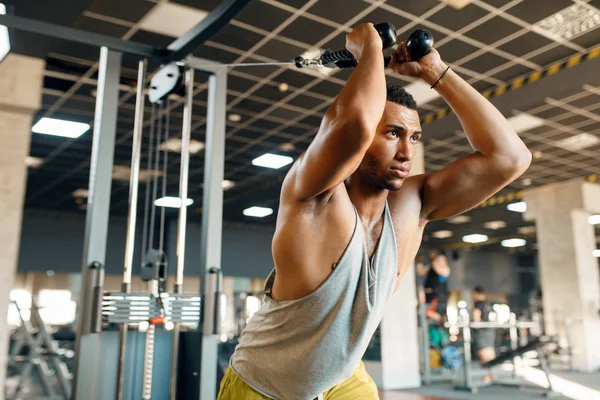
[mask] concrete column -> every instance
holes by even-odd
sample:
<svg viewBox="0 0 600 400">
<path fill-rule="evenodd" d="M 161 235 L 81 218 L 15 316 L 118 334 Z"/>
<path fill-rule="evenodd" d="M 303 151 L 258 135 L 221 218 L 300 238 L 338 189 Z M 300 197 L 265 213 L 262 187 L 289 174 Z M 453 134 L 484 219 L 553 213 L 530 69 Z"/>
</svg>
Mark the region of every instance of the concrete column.
<svg viewBox="0 0 600 400">
<path fill-rule="evenodd" d="M 29 152 L 33 113 L 40 108 L 44 66 L 43 60 L 13 54 L 9 54 L 0 64 L 0 140 L 2 144 L 0 148 L 0 341 L 0 388 L 4 387 L 5 375 L 7 366 L 8 340 L 7 312 L 8 314 L 9 297 L 17 267 L 25 189 L 27 176 L 25 160 Z"/>
<path fill-rule="evenodd" d="M 388 303 L 380 328 L 381 362 L 365 362 L 366 368 L 377 384 L 380 389 L 388 390 L 419 387 L 421 384 L 419 358 L 419 347 L 417 317 L 417 299 L 415 269 L 413 264 L 405 274 L 397 290 Z M 411 175 L 424 174 L 424 149 L 422 143 L 418 143 L 418 150 L 412 164 Z"/>
<path fill-rule="evenodd" d="M 600 213 L 600 185 L 586 182 L 582 178 L 524 191 L 524 198 L 528 208 L 524 216 L 528 220 L 536 220 L 540 272 L 546 332 L 551 335 L 558 335 L 563 346 L 569 341 L 572 347 L 574 368 L 586 372 L 592 372 L 600 367 L 600 342 L 597 337 L 600 330 L 600 282 L 597 259 L 591 253 L 596 248 L 594 228 L 588 221 L 589 215 Z M 564 326 L 566 318 L 572 321 L 568 329 Z"/>
</svg>

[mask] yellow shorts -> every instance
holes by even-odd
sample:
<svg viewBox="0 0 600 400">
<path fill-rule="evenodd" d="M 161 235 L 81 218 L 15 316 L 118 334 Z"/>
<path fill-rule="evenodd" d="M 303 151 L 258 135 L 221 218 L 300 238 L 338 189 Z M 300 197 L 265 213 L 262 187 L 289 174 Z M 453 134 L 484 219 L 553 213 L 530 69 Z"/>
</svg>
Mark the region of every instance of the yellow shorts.
<svg viewBox="0 0 600 400">
<path fill-rule="evenodd" d="M 324 393 L 323 400 L 379 400 L 378 391 L 375 383 L 366 371 L 362 360 L 351 377 Z M 269 398 L 259 393 L 246 383 L 230 368 L 228 368 L 220 385 L 218 400 L 261 400 Z"/>
</svg>

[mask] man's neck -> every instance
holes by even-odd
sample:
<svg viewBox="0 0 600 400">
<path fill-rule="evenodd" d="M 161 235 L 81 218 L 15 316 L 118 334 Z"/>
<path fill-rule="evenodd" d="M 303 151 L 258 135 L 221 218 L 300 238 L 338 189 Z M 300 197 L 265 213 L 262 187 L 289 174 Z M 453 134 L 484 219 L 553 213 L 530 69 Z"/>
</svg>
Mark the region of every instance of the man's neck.
<svg viewBox="0 0 600 400">
<path fill-rule="evenodd" d="M 346 180 L 345 185 L 351 201 L 356 208 L 362 220 L 363 224 L 370 225 L 374 224 L 379 221 L 384 210 L 389 191 L 385 189 L 378 188 L 363 175 L 358 171 Z"/>
</svg>

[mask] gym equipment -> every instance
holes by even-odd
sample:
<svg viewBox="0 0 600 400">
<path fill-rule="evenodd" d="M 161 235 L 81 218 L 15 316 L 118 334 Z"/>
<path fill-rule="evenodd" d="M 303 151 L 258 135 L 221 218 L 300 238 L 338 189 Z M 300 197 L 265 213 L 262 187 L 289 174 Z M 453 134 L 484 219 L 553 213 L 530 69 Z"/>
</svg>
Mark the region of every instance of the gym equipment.
<svg viewBox="0 0 600 400">
<path fill-rule="evenodd" d="M 305 58 L 301 56 L 296 57 L 294 61 L 284 62 L 237 63 L 223 64 L 218 65 L 231 68 L 247 67 L 270 66 L 294 66 L 298 68 L 313 67 L 340 68 L 340 69 L 353 68 L 357 66 L 358 62 L 348 50 L 343 49 L 334 51 L 330 50 L 326 50 L 318 58 Z M 413 32 L 409 37 L 406 42 L 407 49 L 413 61 L 417 61 L 426 55 L 430 52 L 434 42 L 432 34 L 425 30 L 420 29 Z M 374 25 L 382 39 L 383 45 L 383 50 L 391 49 L 396 43 L 396 29 L 391 23 L 381 23 Z M 178 65 L 186 65 L 198 68 L 204 66 L 210 66 L 213 64 L 197 64 L 186 61 Z M 391 60 L 391 55 L 384 53 L 384 63 L 387 68 Z"/>
<path fill-rule="evenodd" d="M 50 337 L 48 328 L 39 313 L 39 309 L 34 298 L 31 298 L 30 318 L 24 318 L 23 313 L 16 301 L 12 302 L 19 316 L 21 323 L 16 333 L 18 338 L 11 350 L 8 364 L 9 368 L 21 369 L 19 382 L 10 399 L 16 400 L 20 397 L 34 374 L 34 368 L 46 397 L 37 399 L 54 399 L 58 397 L 69 400 L 71 396 L 71 388 L 70 383 L 71 375 L 65 362 L 67 354 L 59 348 L 56 342 Z M 58 394 L 54 386 L 58 386 Z M 32 320 L 35 326 L 32 325 Z"/>
</svg>

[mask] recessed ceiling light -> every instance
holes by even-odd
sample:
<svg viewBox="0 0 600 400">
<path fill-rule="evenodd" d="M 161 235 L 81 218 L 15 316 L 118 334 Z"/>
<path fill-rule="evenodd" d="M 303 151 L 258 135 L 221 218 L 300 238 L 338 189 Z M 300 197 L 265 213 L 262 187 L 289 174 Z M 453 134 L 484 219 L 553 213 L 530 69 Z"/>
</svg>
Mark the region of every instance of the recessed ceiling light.
<svg viewBox="0 0 600 400">
<path fill-rule="evenodd" d="M 434 232 L 430 235 L 432 236 L 439 239 L 443 239 L 448 238 L 453 236 L 453 232 L 448 230 L 442 230 Z"/>
<path fill-rule="evenodd" d="M 524 180 L 523 178 L 522 184 L 525 186 L 530 186 L 532 184 L 532 180 L 529 178 L 525 178 Z"/>
<path fill-rule="evenodd" d="M 449 5 L 456 9 L 461 9 L 465 7 L 465 6 L 469 4 L 474 0 L 440 0 L 440 1 Z"/>
<path fill-rule="evenodd" d="M 29 156 L 27 156 L 25 160 L 25 165 L 28 167 L 32 168 L 36 168 L 40 166 L 43 162 L 43 159 L 35 157 Z"/>
<path fill-rule="evenodd" d="M 465 242 L 470 243 L 480 243 L 484 242 L 488 240 L 488 236 L 487 235 L 479 234 L 469 234 L 471 235 L 467 235 L 463 236 L 462 240 Z"/>
<path fill-rule="evenodd" d="M 113 180 L 121 182 L 129 182 L 130 180 L 131 170 L 129 166 L 121 165 L 113 165 L 113 172 L 112 176 Z M 163 175 L 163 173 L 161 170 L 157 171 L 152 170 L 140 169 L 139 174 L 139 182 L 146 182 L 155 176 L 159 177 Z"/>
<path fill-rule="evenodd" d="M 538 159 L 542 157 L 543 155 L 544 154 L 540 151 L 536 151 L 533 153 L 533 157 L 534 159 Z"/>
<path fill-rule="evenodd" d="M 595 257 L 599 257 L 600 259 L 600 249 L 596 249 L 594 251 L 593 249 L 592 255 Z"/>
<path fill-rule="evenodd" d="M 176 152 L 181 153 L 182 145 L 182 138 L 171 138 L 166 141 L 160 144 L 158 148 L 164 151 Z M 189 150 L 190 154 L 197 154 L 205 148 L 205 144 L 199 141 L 191 139 L 189 145 Z"/>
<path fill-rule="evenodd" d="M 273 209 L 265 207 L 254 206 L 244 210 L 243 213 L 246 216 L 261 218 L 264 217 L 271 215 L 273 213 Z"/>
<path fill-rule="evenodd" d="M 485 228 L 493 230 L 496 230 L 505 228 L 507 225 L 505 221 L 501 221 L 499 220 L 497 221 L 490 221 L 485 223 L 484 226 Z"/>
<path fill-rule="evenodd" d="M 228 120 L 233 122 L 237 122 L 241 121 L 241 115 L 239 114 L 229 114 L 228 116 Z"/>
<path fill-rule="evenodd" d="M 292 157 L 287 156 L 283 156 L 269 153 L 267 153 L 255 159 L 252 162 L 253 165 L 258 166 L 275 169 L 278 169 L 289 164 L 293 161 Z"/>
<path fill-rule="evenodd" d="M 32 132 L 42 134 L 58 136 L 70 138 L 77 138 L 90 129 L 90 124 L 71 121 L 52 118 L 44 117 L 39 120 L 32 128 Z"/>
<path fill-rule="evenodd" d="M 541 30 L 548 35 L 557 38 L 569 40 L 577 37 L 595 28 L 600 25 L 600 11 L 596 8 L 588 4 L 581 3 L 577 3 L 558 12 L 536 23 L 533 27 L 537 30 Z"/>
<path fill-rule="evenodd" d="M 194 8 L 185 6 L 171 2 L 160 2 L 153 7 L 140 22 L 139 28 L 143 30 L 177 38 L 182 36 L 195 26 L 207 16 L 208 12 Z"/>
<path fill-rule="evenodd" d="M 589 223 L 593 225 L 599 225 L 600 223 L 600 215 L 591 215 L 588 219 Z"/>
<path fill-rule="evenodd" d="M 11 47 L 8 28 L 4 25 L 0 25 L 0 61 L 2 61 L 6 55 L 10 52 Z M 6 12 L 6 6 L 0 2 L 0 14 L 5 16 Z"/>
<path fill-rule="evenodd" d="M 278 86 L 279 91 L 281 92 L 285 92 L 289 89 L 289 85 L 286 83 L 280 83 Z"/>
<path fill-rule="evenodd" d="M 511 248 L 524 246 L 526 245 L 526 240 L 519 238 L 512 238 L 501 241 L 501 246 Z"/>
<path fill-rule="evenodd" d="M 223 180 L 222 182 L 222 186 L 223 190 L 227 190 L 235 186 L 235 182 L 228 180 Z"/>
<path fill-rule="evenodd" d="M 564 139 L 556 142 L 556 147 L 563 148 L 571 151 L 575 151 L 587 148 L 595 145 L 600 142 L 600 139 L 595 135 L 584 132 Z"/>
<path fill-rule="evenodd" d="M 507 120 L 515 131 L 518 133 L 524 132 L 544 125 L 544 120 L 538 117 L 533 116 L 525 113 L 521 113 L 512 117 Z"/>
<path fill-rule="evenodd" d="M 154 205 L 160 207 L 177 208 L 181 208 L 181 199 L 178 197 L 165 196 L 154 201 Z M 184 202 L 186 206 L 193 204 L 193 199 L 189 198 Z"/>
<path fill-rule="evenodd" d="M 278 148 L 279 150 L 287 152 L 290 152 L 296 149 L 295 145 L 292 143 L 282 143 Z"/>
<path fill-rule="evenodd" d="M 460 215 L 448 219 L 447 222 L 454 224 L 462 224 L 467 223 L 471 221 L 471 217 L 470 217 L 466 215 Z"/>
<path fill-rule="evenodd" d="M 536 232 L 536 228 L 535 225 L 530 225 L 532 226 L 526 226 L 520 227 L 518 228 L 518 232 L 522 234 L 531 234 Z"/>
<path fill-rule="evenodd" d="M 72 196 L 75 198 L 87 198 L 89 195 L 89 191 L 90 190 L 81 188 L 72 192 Z"/>
<path fill-rule="evenodd" d="M 522 213 L 526 211 L 527 209 L 527 204 L 524 202 L 518 202 L 516 203 L 512 203 L 507 205 L 507 209 L 514 212 L 520 212 Z"/>
<path fill-rule="evenodd" d="M 435 90 L 431 90 L 430 85 L 427 84 L 419 80 L 412 83 L 404 87 L 404 88 L 415 100 L 419 106 L 430 102 L 440 97 L 440 94 Z"/>
</svg>

